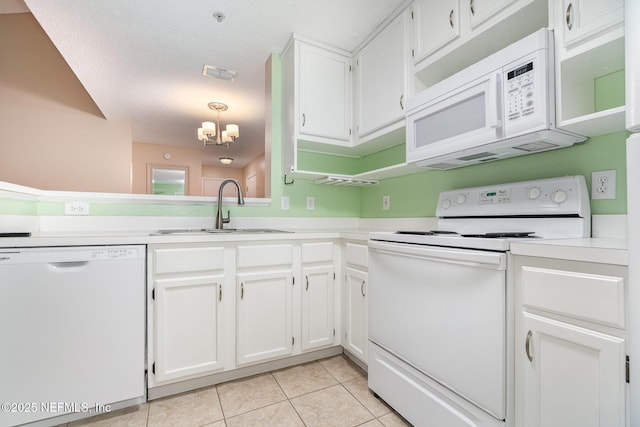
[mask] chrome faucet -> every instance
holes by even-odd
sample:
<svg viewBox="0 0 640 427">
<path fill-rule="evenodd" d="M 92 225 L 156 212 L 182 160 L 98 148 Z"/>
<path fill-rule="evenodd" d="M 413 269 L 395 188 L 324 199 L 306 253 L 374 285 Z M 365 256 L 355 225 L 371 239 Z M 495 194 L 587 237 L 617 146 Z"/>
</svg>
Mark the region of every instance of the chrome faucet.
<svg viewBox="0 0 640 427">
<path fill-rule="evenodd" d="M 241 188 L 237 181 L 233 179 L 226 179 L 220 184 L 218 196 L 218 201 L 217 212 L 216 216 L 215 229 L 223 229 L 223 225 L 230 222 L 230 214 L 229 210 L 226 219 L 223 215 L 222 210 L 222 195 L 224 186 L 229 183 L 233 183 L 237 189 L 237 201 L 238 205 L 244 205 L 244 199 L 242 193 Z"/>
</svg>

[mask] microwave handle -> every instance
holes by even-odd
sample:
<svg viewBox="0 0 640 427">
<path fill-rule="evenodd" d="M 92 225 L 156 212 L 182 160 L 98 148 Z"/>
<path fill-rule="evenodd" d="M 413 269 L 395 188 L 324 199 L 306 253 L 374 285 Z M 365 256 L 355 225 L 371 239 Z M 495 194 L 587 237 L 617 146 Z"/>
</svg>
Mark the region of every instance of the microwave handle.
<svg viewBox="0 0 640 427">
<path fill-rule="evenodd" d="M 488 105 L 487 117 L 488 125 L 492 128 L 499 128 L 503 127 L 501 106 L 502 94 L 501 73 L 491 73 L 489 84 Z"/>
</svg>

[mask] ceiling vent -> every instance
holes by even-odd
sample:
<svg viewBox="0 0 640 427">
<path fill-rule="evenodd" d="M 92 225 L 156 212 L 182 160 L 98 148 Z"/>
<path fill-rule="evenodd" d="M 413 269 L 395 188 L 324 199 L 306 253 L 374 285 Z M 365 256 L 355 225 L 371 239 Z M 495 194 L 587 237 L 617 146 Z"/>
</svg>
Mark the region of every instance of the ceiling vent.
<svg viewBox="0 0 640 427">
<path fill-rule="evenodd" d="M 224 68 L 208 65 L 205 64 L 203 68 L 203 75 L 229 81 L 234 81 L 237 74 L 235 71 Z"/>
</svg>

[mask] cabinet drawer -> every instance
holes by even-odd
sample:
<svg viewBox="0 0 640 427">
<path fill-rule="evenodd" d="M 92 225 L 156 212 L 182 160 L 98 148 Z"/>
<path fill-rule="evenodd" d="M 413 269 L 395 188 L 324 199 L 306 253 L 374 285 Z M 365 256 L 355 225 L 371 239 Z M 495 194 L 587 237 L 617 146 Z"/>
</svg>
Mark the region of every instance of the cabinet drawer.
<svg viewBox="0 0 640 427">
<path fill-rule="evenodd" d="M 368 269 L 368 249 L 367 245 L 350 243 L 347 243 L 346 246 L 346 256 L 345 254 L 347 264 L 351 264 L 360 266 Z"/>
<path fill-rule="evenodd" d="M 306 243 L 301 245 L 301 251 L 302 263 L 325 262 L 323 261 L 333 262 L 333 242 L 319 242 L 317 243 Z"/>
<path fill-rule="evenodd" d="M 289 244 L 283 245 L 267 245 L 245 246 L 239 246 L 237 249 L 237 268 L 248 267 L 257 267 L 279 265 L 291 265 L 293 262 L 293 246 Z"/>
<path fill-rule="evenodd" d="M 523 266 L 521 272 L 523 288 L 523 304 L 526 306 L 620 328 L 625 328 L 625 289 L 623 276 L 603 275 L 572 271 Z"/>
<path fill-rule="evenodd" d="M 177 248 L 155 249 L 153 251 L 155 259 L 155 274 L 217 270 L 224 269 L 224 249 L 221 247 L 189 247 L 187 248 Z"/>
</svg>

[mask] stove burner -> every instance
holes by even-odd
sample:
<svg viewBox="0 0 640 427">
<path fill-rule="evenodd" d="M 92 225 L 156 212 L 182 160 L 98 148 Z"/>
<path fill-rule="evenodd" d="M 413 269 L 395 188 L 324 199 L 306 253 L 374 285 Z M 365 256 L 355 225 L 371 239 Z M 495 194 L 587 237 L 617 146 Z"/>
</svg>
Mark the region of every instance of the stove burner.
<svg viewBox="0 0 640 427">
<path fill-rule="evenodd" d="M 396 231 L 395 234 L 399 234 L 420 235 L 457 235 L 458 233 L 454 231 L 444 230 L 440 230 L 418 231 L 406 231 L 400 230 L 402 231 Z"/>
<path fill-rule="evenodd" d="M 472 234 L 464 234 L 460 236 L 465 237 L 488 238 L 519 238 L 538 237 L 532 235 L 536 232 L 488 232 L 490 233 Z"/>
</svg>

